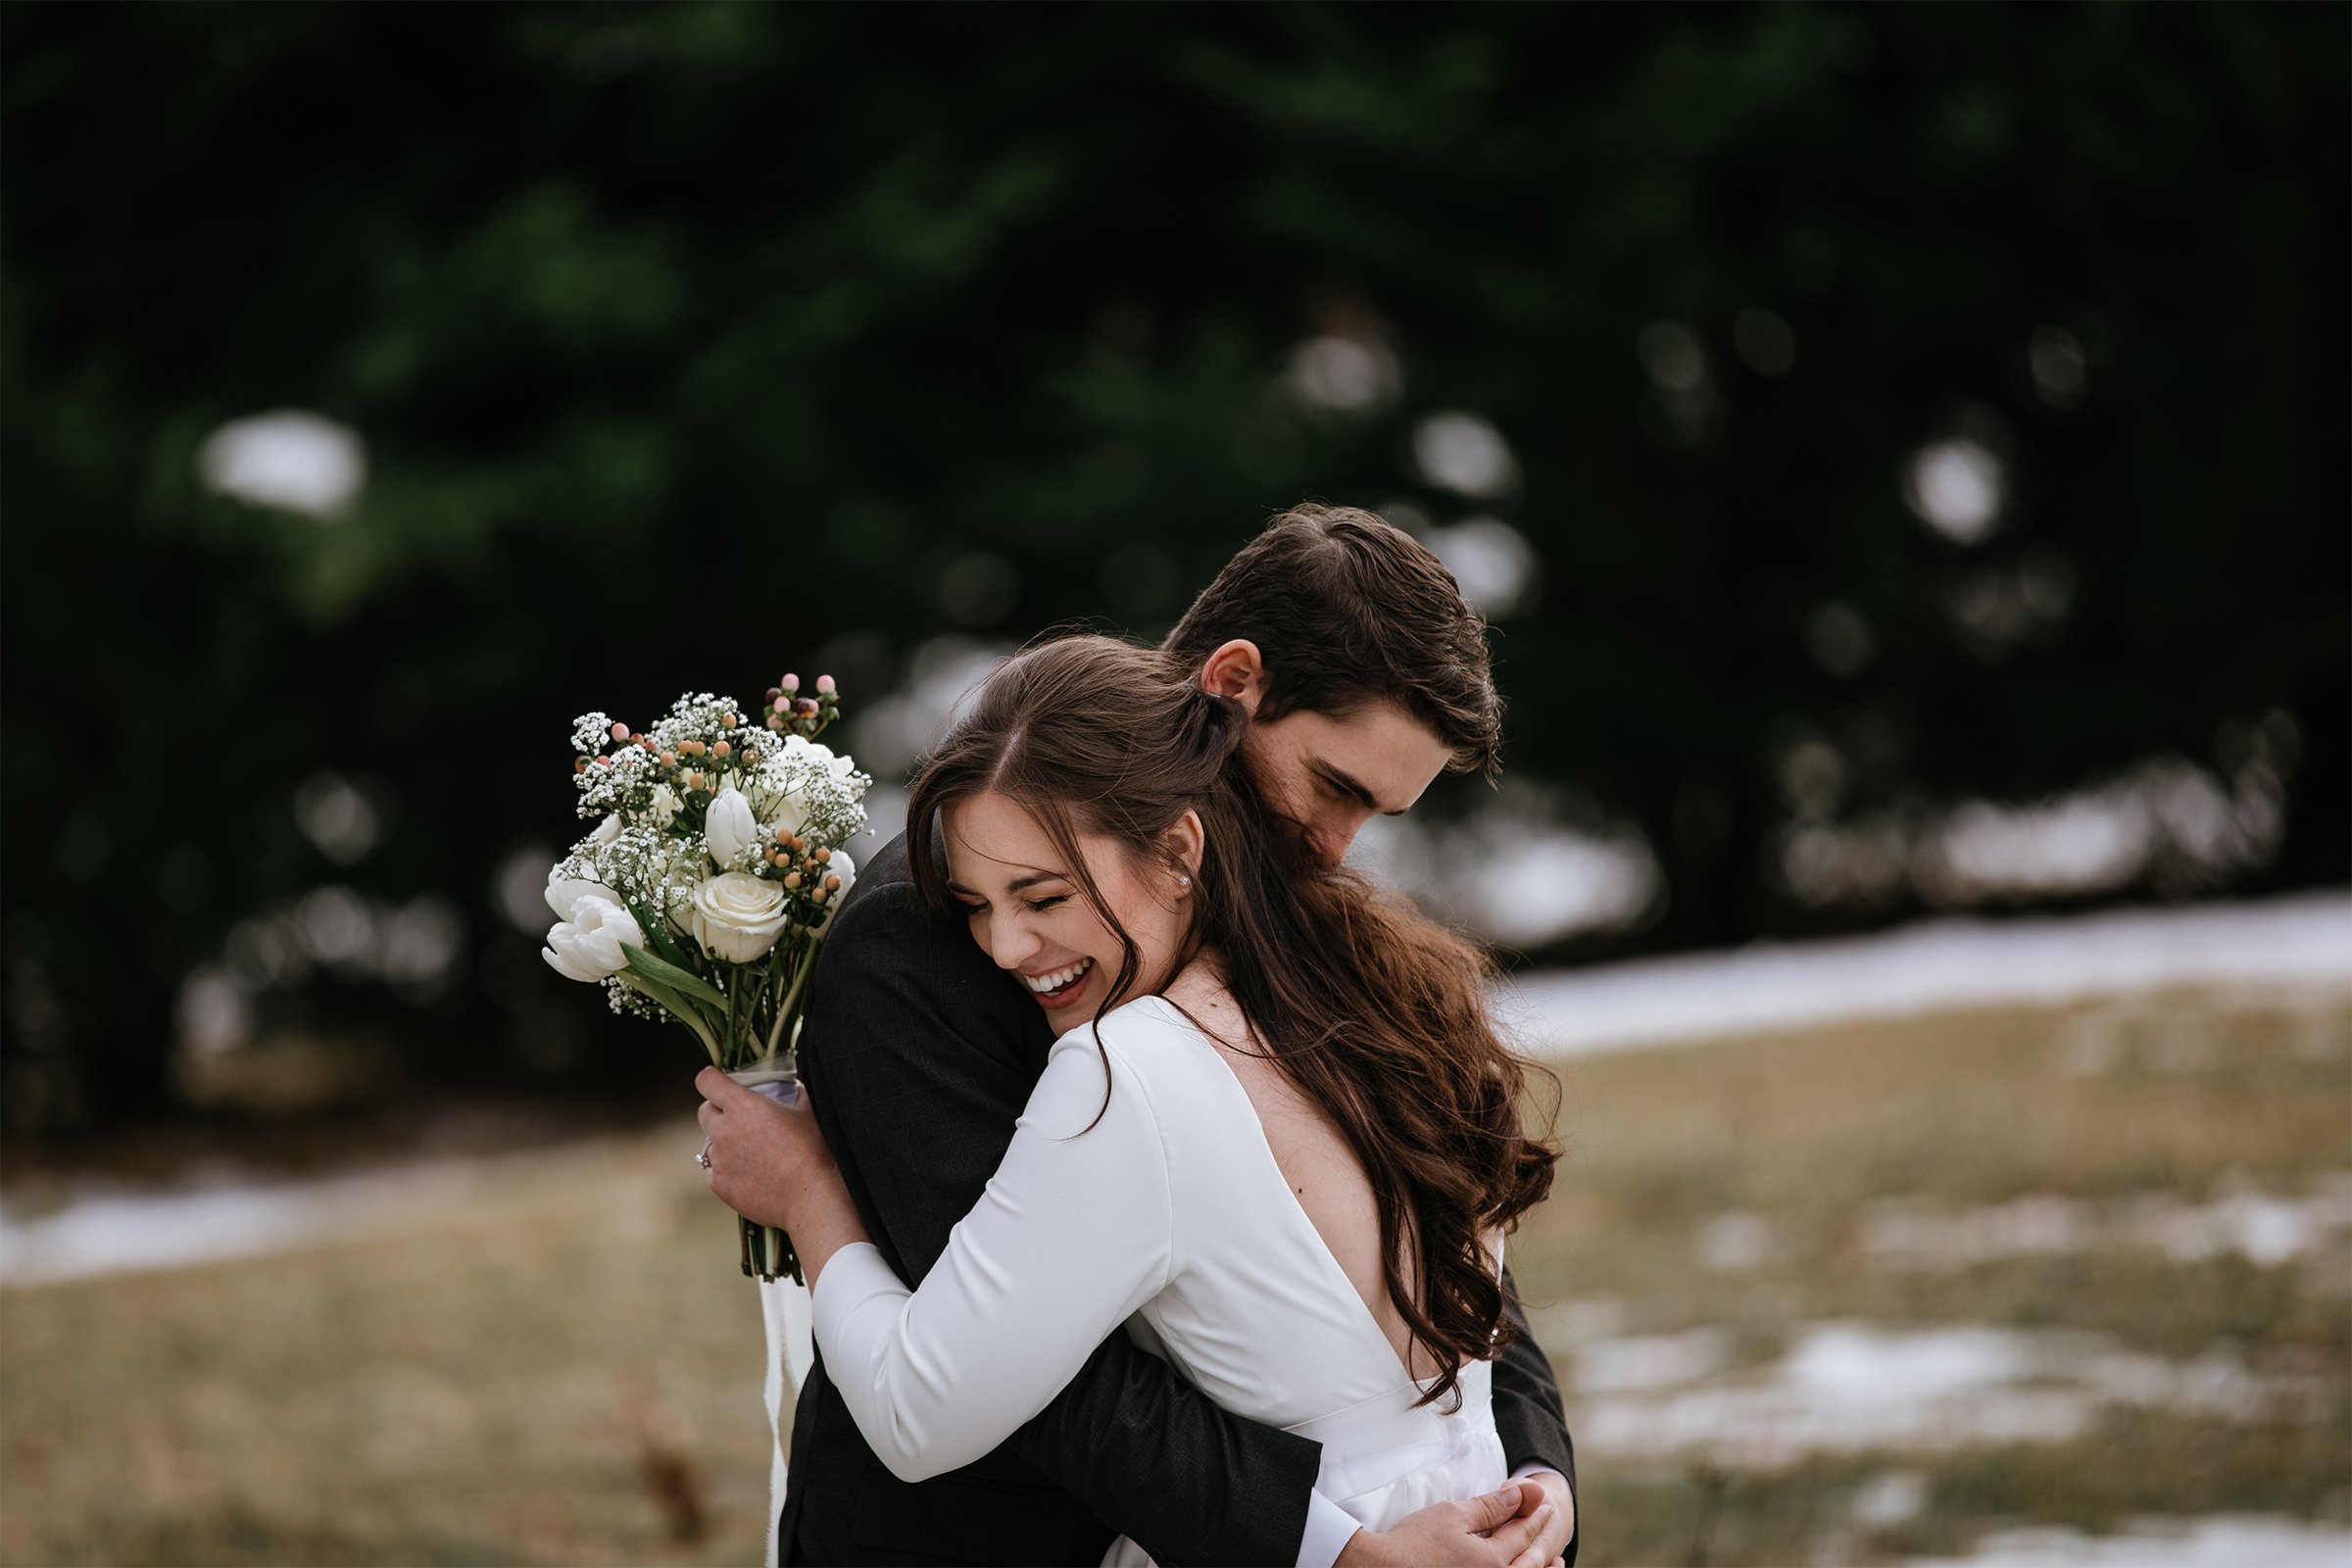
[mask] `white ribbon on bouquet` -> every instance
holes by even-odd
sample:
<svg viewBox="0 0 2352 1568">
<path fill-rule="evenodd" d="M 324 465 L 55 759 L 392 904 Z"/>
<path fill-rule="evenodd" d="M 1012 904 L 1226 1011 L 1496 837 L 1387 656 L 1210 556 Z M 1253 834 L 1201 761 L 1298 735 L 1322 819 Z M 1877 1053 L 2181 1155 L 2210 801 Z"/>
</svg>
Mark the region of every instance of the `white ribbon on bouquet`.
<svg viewBox="0 0 2352 1568">
<path fill-rule="evenodd" d="M 765 1568 L 778 1568 L 780 1555 L 779 1523 L 786 1488 L 788 1456 L 782 1434 L 785 1415 L 797 1405 L 797 1393 L 813 1363 L 812 1309 L 808 1288 L 789 1278 L 757 1281 L 763 1322 L 766 1356 L 763 1395 L 771 1432 L 770 1496 L 766 1536 Z M 797 1083 L 767 1069 L 752 1069 L 727 1075 L 770 1099 L 789 1103 L 797 1098 Z"/>
<path fill-rule="evenodd" d="M 768 1568 L 779 1568 L 778 1525 L 786 1488 L 787 1456 L 782 1435 L 783 1420 L 797 1402 L 797 1392 L 813 1361 L 811 1302 L 807 1287 L 788 1278 L 758 1282 L 766 1340 L 765 1403 L 771 1430 L 770 1496 L 765 1562 Z"/>
</svg>

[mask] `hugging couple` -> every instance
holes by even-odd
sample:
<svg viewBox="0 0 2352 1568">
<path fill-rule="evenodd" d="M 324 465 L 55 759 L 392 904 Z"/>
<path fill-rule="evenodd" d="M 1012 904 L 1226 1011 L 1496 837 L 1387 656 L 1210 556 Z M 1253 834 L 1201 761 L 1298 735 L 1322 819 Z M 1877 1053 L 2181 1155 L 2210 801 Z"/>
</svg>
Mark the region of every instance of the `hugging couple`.
<svg viewBox="0 0 2352 1568">
<path fill-rule="evenodd" d="M 710 1187 L 732 1209 L 789 1231 L 811 1289 L 817 1360 L 799 1396 L 777 1549 L 783 1563 L 1256 1564 L 1544 1568 L 1574 1556 L 1573 1456 L 1553 1374 L 1530 1336 L 1502 1256 L 1504 1233 L 1549 1190 L 1555 1150 L 1521 1114 L 1523 1071 L 1487 1015 L 1485 956 L 1338 862 L 1366 819 L 1408 809 L 1442 769 L 1495 771 L 1500 727 L 1482 623 L 1430 552 L 1369 512 L 1309 506 L 1278 516 L 1219 573 L 1157 651 L 1091 635 L 1044 643 L 1001 665 L 914 781 L 906 832 L 866 866 L 821 951 L 800 1046 L 804 1097 L 782 1105 L 704 1071 Z"/>
</svg>

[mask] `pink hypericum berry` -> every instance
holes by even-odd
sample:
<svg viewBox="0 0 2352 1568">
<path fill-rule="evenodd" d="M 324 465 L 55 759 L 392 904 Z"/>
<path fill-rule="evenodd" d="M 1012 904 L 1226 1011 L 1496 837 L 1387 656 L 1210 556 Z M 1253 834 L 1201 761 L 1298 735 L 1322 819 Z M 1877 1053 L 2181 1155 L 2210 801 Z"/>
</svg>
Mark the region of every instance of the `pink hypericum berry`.
<svg viewBox="0 0 2352 1568">
<path fill-rule="evenodd" d="M 675 766 L 677 761 L 677 756 L 674 751 L 664 750 L 659 754 L 659 760 L 665 767 Z"/>
<path fill-rule="evenodd" d="M 800 684 L 798 674 L 788 673 L 781 678 L 779 685 L 782 691 L 789 694 L 798 692 Z"/>
<path fill-rule="evenodd" d="M 775 712 L 780 714 L 790 711 L 794 700 L 788 696 L 780 696 L 774 700 L 773 707 Z"/>
<path fill-rule="evenodd" d="M 598 756 L 593 760 L 595 765 L 603 767 L 611 767 L 611 758 L 604 756 Z"/>
<path fill-rule="evenodd" d="M 822 674 L 817 678 L 816 685 L 817 692 L 822 695 L 831 695 L 835 693 L 837 688 L 833 677 L 828 674 Z"/>
<path fill-rule="evenodd" d="M 797 701 L 795 706 L 796 711 L 803 716 L 813 716 L 818 710 L 819 706 L 813 699 L 802 698 Z"/>
<path fill-rule="evenodd" d="M 615 741 L 625 741 L 629 738 L 630 732 L 628 727 L 625 723 L 615 722 L 611 726 L 611 736 Z"/>
<path fill-rule="evenodd" d="M 730 756 L 732 749 L 730 743 L 724 740 L 715 742 L 712 748 L 714 755 L 723 758 Z"/>
</svg>

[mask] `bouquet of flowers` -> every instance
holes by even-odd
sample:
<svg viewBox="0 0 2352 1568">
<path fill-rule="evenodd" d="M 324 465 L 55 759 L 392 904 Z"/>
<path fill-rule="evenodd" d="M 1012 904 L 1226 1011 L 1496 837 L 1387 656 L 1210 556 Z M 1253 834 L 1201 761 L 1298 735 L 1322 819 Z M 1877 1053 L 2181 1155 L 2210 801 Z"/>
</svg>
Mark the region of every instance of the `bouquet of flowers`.
<svg viewBox="0 0 2352 1568">
<path fill-rule="evenodd" d="M 599 824 L 550 870 L 546 897 L 558 918 L 542 954 L 566 978 L 604 986 L 613 1011 L 677 1022 L 696 1035 L 713 1064 L 747 1086 L 787 1098 L 798 1078 L 794 1054 L 804 992 L 821 939 L 858 873 L 843 846 L 866 822 L 862 801 L 871 778 L 815 740 L 839 714 L 832 677 L 820 676 L 809 696 L 789 673 L 766 693 L 760 723 L 752 723 L 731 701 L 706 693 L 681 697 L 649 732 L 637 733 L 602 712 L 584 713 L 572 728 L 578 814 Z M 744 1273 L 767 1280 L 801 1272 L 784 1234 L 742 1220 Z"/>
</svg>

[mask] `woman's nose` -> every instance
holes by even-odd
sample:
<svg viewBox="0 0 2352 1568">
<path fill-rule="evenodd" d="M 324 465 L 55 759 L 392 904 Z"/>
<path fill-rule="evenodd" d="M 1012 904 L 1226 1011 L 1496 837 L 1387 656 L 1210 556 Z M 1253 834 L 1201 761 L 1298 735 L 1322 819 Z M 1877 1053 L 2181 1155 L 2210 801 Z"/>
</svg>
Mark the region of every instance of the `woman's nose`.
<svg viewBox="0 0 2352 1568">
<path fill-rule="evenodd" d="M 989 951 L 994 961 L 1002 968 L 1016 969 L 1037 953 L 1039 945 L 1033 934 L 1026 930 L 1022 922 L 1010 916 L 991 915 L 988 927 Z"/>
</svg>

